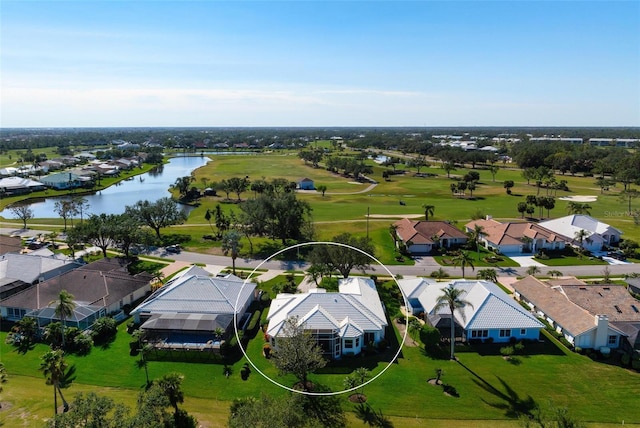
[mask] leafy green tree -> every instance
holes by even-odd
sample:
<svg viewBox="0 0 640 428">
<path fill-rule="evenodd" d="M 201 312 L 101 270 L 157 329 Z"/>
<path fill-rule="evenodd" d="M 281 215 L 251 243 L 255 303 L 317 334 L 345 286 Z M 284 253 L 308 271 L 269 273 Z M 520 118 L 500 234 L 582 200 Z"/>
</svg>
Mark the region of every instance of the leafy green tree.
<svg viewBox="0 0 640 428">
<path fill-rule="evenodd" d="M 323 352 L 310 332 L 305 329 L 304 323 L 300 323 L 298 317 L 290 317 L 285 322 L 282 329 L 282 333 L 276 338 L 276 349 L 272 356 L 272 360 L 281 375 L 292 374 L 298 379 L 304 391 L 309 391 L 308 375 L 324 367 L 327 362 L 323 357 Z"/>
<path fill-rule="evenodd" d="M 325 185 L 319 185 L 316 187 L 317 191 L 321 192 L 323 198 L 325 195 L 326 190 L 327 192 L 327 186 Z"/>
<path fill-rule="evenodd" d="M 189 191 L 189 187 L 196 179 L 192 176 L 185 176 L 183 177 L 178 177 L 173 185 L 174 188 L 178 191 L 181 198 L 185 198 Z"/>
<path fill-rule="evenodd" d="M 442 289 L 442 294 L 438 297 L 434 309 L 434 313 L 444 307 L 448 307 L 451 315 L 450 344 L 450 359 L 455 361 L 455 313 L 457 310 L 464 321 L 465 317 L 463 310 L 467 306 L 474 307 L 469 301 L 462 299 L 466 291 L 456 288 L 453 284 Z"/>
<path fill-rule="evenodd" d="M 58 296 L 58 299 L 49 302 L 49 305 L 55 304 L 56 306 L 54 312 L 57 318 L 61 319 L 62 329 L 62 347 L 66 346 L 65 345 L 65 337 L 66 319 L 73 315 L 74 310 L 76 306 L 73 295 L 65 290 L 61 290 Z"/>
<path fill-rule="evenodd" d="M 474 271 L 475 269 L 472 259 L 466 251 L 460 250 L 451 258 L 455 266 L 460 266 L 462 271 L 462 277 L 465 278 L 465 267 L 470 266 Z"/>
<path fill-rule="evenodd" d="M 133 218 L 141 224 L 145 225 L 154 230 L 158 239 L 161 239 L 160 229 L 166 227 L 184 222 L 187 217 L 185 213 L 179 207 L 175 201 L 168 197 L 164 197 L 155 202 L 151 202 L 147 200 L 137 202 L 132 206 L 125 207 L 125 213 Z"/>
<path fill-rule="evenodd" d="M 524 218 L 524 214 L 527 210 L 528 206 L 526 202 L 519 202 L 517 205 L 517 211 L 521 214 L 522 218 Z"/>
<path fill-rule="evenodd" d="M 82 237 L 82 241 L 90 243 L 95 246 L 99 247 L 102 251 L 104 257 L 107 257 L 107 248 L 114 243 L 116 234 L 116 229 L 118 225 L 119 216 L 112 214 L 105 214 L 103 213 L 98 215 L 93 214 L 83 224 L 75 226 L 75 228 Z"/>
<path fill-rule="evenodd" d="M 323 245 L 321 246 L 315 246 L 310 255 L 310 260 L 313 265 L 323 265 L 328 267 L 324 270 L 337 271 L 345 278 L 348 277 L 351 271 L 355 268 L 363 270 L 370 266 L 371 258 L 367 255 L 346 246 L 338 245 Z M 341 244 L 347 245 L 351 247 L 357 248 L 375 257 L 373 244 L 369 238 L 363 237 L 356 237 L 346 232 L 333 237 L 331 241 Z"/>
<path fill-rule="evenodd" d="M 514 186 L 515 184 L 513 180 L 505 180 L 503 184 L 503 186 L 505 189 L 507 194 L 511 194 L 511 190 Z"/>
<path fill-rule="evenodd" d="M 249 187 L 250 183 L 248 177 L 239 178 L 241 177 L 231 177 L 228 181 L 229 190 L 237 195 L 237 201 L 241 201 L 241 193 L 245 192 Z"/>
<path fill-rule="evenodd" d="M 129 416 L 129 410 L 125 405 L 120 403 L 116 404 L 111 398 L 104 396 L 100 396 L 93 392 L 76 394 L 71 404 L 71 411 L 62 414 L 58 414 L 55 418 L 49 420 L 46 426 L 49 428 L 75 428 L 79 427 L 112 428 L 126 427 Z"/>
<path fill-rule="evenodd" d="M 489 170 L 492 176 L 492 181 L 495 182 L 495 177 L 500 168 L 498 165 L 491 165 L 489 168 Z M 512 185 L 511 187 L 513 187 Z"/>
<path fill-rule="evenodd" d="M 455 165 L 454 163 L 450 162 L 446 162 L 444 163 L 443 163 L 442 167 L 445 171 L 447 174 L 447 178 L 450 178 L 450 174 L 451 172 L 456 170 Z"/>
</svg>

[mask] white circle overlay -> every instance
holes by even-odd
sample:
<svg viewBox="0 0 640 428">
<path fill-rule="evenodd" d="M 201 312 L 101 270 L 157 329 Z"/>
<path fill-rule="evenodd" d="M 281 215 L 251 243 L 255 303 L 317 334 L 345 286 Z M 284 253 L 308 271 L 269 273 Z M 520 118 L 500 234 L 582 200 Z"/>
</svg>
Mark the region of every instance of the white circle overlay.
<svg viewBox="0 0 640 428">
<path fill-rule="evenodd" d="M 298 390 L 284 385 L 268 376 L 258 368 L 250 358 L 242 345 L 237 326 L 237 309 L 242 291 L 247 283 L 261 266 L 273 258 L 289 250 L 307 246 L 318 245 L 331 245 L 343 247 L 359 252 L 369 257 L 382 267 L 393 279 L 401 293 L 406 307 L 408 307 L 408 300 L 398 283 L 396 276 L 382 263 L 372 255 L 358 248 L 343 243 L 322 241 L 315 241 L 313 242 L 299 243 L 280 250 L 270 256 L 257 265 L 244 281 L 236 299 L 234 306 L 234 314 L 233 321 L 235 335 L 238 345 L 246 359 L 255 370 L 266 379 L 275 385 L 294 393 L 311 396 L 333 396 L 355 391 L 371 383 L 377 379 L 389 369 L 394 361 L 398 358 L 406 341 L 408 329 L 408 326 L 405 330 L 399 348 L 393 357 L 389 362 L 380 372 L 370 379 L 359 386 L 339 391 L 325 392 L 315 392 Z"/>
</svg>

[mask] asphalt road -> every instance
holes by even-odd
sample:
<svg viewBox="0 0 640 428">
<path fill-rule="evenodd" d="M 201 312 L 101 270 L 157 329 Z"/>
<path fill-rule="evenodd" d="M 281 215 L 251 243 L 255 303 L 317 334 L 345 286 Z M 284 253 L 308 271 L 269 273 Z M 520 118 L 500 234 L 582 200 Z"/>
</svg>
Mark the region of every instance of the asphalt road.
<svg viewBox="0 0 640 428">
<path fill-rule="evenodd" d="M 632 273 L 640 273 L 640 264 L 618 264 L 614 265 L 589 265 L 549 267 L 541 267 L 541 274 L 545 275 L 549 270 L 559 270 L 563 275 L 580 276 L 603 276 L 603 269 L 608 266 L 611 276 L 621 276 Z M 224 266 L 230 266 L 232 261 L 229 257 L 209 255 L 183 251 L 179 254 L 167 253 L 162 248 L 150 254 L 156 256 L 194 263 L 200 263 Z M 433 271 L 441 267 L 431 257 L 424 257 L 417 260 L 415 266 L 396 266 L 392 265 L 386 266 L 393 275 L 413 276 L 427 276 Z M 250 259 L 238 258 L 235 266 L 245 268 L 255 268 L 259 266 L 264 269 L 295 270 L 304 270 L 308 267 L 308 263 L 299 263 L 295 261 L 286 261 L 270 260 L 266 262 L 260 259 Z M 28 230 L 14 228 L 0 228 L 0 233 L 10 235 L 33 236 L 48 231 L 27 229 Z M 515 267 L 513 268 L 497 268 L 499 276 L 525 276 L 527 267 Z M 367 274 L 387 275 L 387 271 L 381 266 L 372 265 Z M 463 271 L 458 267 L 441 266 L 451 276 L 461 276 Z M 475 278 L 475 271 L 466 266 L 465 275 L 470 278 Z"/>
<path fill-rule="evenodd" d="M 608 267 L 611 276 L 621 276 L 635 272 L 640 273 L 640 264 L 618 264 L 616 265 L 592 265 L 548 267 L 541 267 L 541 274 L 545 275 L 549 270 L 559 270 L 564 276 L 603 276 L 604 267 Z M 161 250 L 157 250 L 152 255 L 190 262 L 226 266 L 231 266 L 231 261 L 230 257 L 208 255 L 183 251 L 178 254 L 169 254 Z M 293 261 L 284 261 L 270 260 L 266 262 L 260 259 L 251 259 L 237 258 L 235 267 L 246 268 L 254 268 L 288 270 L 305 270 L 309 265 L 305 263 L 300 263 Z M 431 259 L 426 256 L 413 266 L 400 266 L 390 265 L 386 267 L 395 275 L 410 276 L 427 276 L 433 271 L 441 267 Z M 528 267 L 511 267 L 509 268 L 496 268 L 499 276 L 525 276 Z M 381 266 L 372 264 L 367 274 L 388 275 L 387 271 Z M 452 276 L 462 276 L 462 268 L 442 266 L 444 270 Z M 474 272 L 470 267 L 465 267 L 465 275 L 470 278 L 475 278 L 475 272 L 479 269 L 487 269 L 478 267 Z"/>
</svg>

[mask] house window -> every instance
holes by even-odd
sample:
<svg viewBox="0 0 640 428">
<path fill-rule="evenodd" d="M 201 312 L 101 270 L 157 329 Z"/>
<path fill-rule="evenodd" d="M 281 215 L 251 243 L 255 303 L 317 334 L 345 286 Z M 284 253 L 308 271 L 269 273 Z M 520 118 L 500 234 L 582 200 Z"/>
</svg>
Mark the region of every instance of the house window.
<svg viewBox="0 0 640 428">
<path fill-rule="evenodd" d="M 510 337 L 511 335 L 511 329 L 501 329 L 499 333 L 499 337 Z"/>
<path fill-rule="evenodd" d="M 356 338 L 355 341 L 355 346 L 356 348 L 360 347 L 360 338 Z"/>
<path fill-rule="evenodd" d="M 353 339 L 345 339 L 344 343 L 344 347 L 345 349 L 349 349 L 353 348 Z"/>
<path fill-rule="evenodd" d="M 527 331 L 526 329 L 520 329 L 520 335 L 522 336 L 526 335 Z"/>
<path fill-rule="evenodd" d="M 488 337 L 488 330 L 472 330 L 472 338 L 484 338 Z"/>
<path fill-rule="evenodd" d="M 612 335 L 608 337 L 608 344 L 611 345 L 617 345 L 617 336 L 613 335 Z"/>
</svg>

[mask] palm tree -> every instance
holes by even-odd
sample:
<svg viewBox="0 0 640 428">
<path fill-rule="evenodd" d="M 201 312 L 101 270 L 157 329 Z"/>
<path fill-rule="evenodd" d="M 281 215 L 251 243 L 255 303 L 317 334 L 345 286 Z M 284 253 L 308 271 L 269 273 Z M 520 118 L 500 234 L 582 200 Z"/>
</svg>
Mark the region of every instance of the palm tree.
<svg viewBox="0 0 640 428">
<path fill-rule="evenodd" d="M 164 375 L 163 377 L 156 381 L 158 385 L 168 399 L 176 414 L 178 413 L 178 403 L 183 403 L 184 399 L 184 394 L 181 388 L 181 384 L 184 378 L 182 374 L 174 372 Z"/>
<path fill-rule="evenodd" d="M 240 238 L 240 234 L 236 231 L 232 231 L 234 230 L 228 232 L 223 236 L 222 241 L 222 249 L 224 256 L 229 255 L 232 259 L 232 270 L 234 275 L 236 274 L 235 265 L 235 261 L 239 254 L 239 251 L 241 247 Z"/>
<path fill-rule="evenodd" d="M 524 236 L 520 239 L 523 243 L 523 252 L 531 252 L 531 245 L 533 241 L 532 237 Z"/>
<path fill-rule="evenodd" d="M 73 295 L 65 290 L 62 290 L 59 294 L 58 299 L 50 302 L 49 305 L 56 304 L 55 310 L 55 314 L 62 322 L 62 347 L 64 348 L 65 343 L 65 339 L 64 332 L 66 325 L 66 319 L 72 315 L 76 306 Z"/>
<path fill-rule="evenodd" d="M 584 229 L 579 229 L 581 230 L 576 231 L 574 235 L 575 241 L 576 239 L 579 243 L 579 250 L 580 254 L 582 254 L 584 249 L 583 244 L 585 240 L 588 242 L 590 238 L 589 237 L 589 232 Z"/>
<path fill-rule="evenodd" d="M 563 276 L 563 273 L 561 271 L 557 270 L 550 270 L 546 273 L 551 277 L 558 277 Z"/>
<path fill-rule="evenodd" d="M 146 387 L 148 388 L 151 384 L 149 380 L 148 367 L 148 357 L 152 349 L 152 346 L 148 344 L 144 344 L 139 350 L 140 354 L 140 359 L 136 363 L 136 368 L 144 368 L 146 377 Z"/>
<path fill-rule="evenodd" d="M 480 253 L 479 249 L 480 245 L 480 240 L 484 234 L 485 231 L 483 226 L 482 226 L 478 224 L 474 224 L 474 229 L 469 232 L 468 233 L 469 239 L 475 243 L 475 245 L 478 257 L 478 261 L 480 261 Z"/>
<path fill-rule="evenodd" d="M 57 394 L 60 393 L 65 409 L 67 409 L 68 405 L 62 394 L 60 387 L 60 383 L 64 380 L 67 364 L 64 359 L 64 350 L 53 350 L 46 353 L 41 357 L 42 361 L 39 369 L 43 372 L 43 374 L 46 379 L 46 385 L 53 385 L 54 395 L 54 414 L 57 414 Z"/>
<path fill-rule="evenodd" d="M 460 265 L 462 270 L 462 277 L 464 280 L 465 274 L 465 267 L 470 266 L 474 271 L 475 269 L 472 259 L 466 251 L 460 250 L 452 259 L 454 266 Z"/>
<path fill-rule="evenodd" d="M 455 320 L 454 315 L 456 310 L 461 310 L 467 306 L 471 306 L 473 308 L 472 304 L 462 298 L 463 294 L 467 292 L 457 288 L 452 284 L 447 287 L 442 289 L 443 294 L 438 297 L 434 310 L 434 314 L 440 309 L 444 307 L 448 307 L 451 314 L 451 320 L 450 324 L 451 328 L 450 345 L 450 359 L 455 361 Z M 464 312 L 459 311 L 461 318 L 465 320 Z"/>
<path fill-rule="evenodd" d="M 480 269 L 477 274 L 477 278 L 480 279 L 490 281 L 496 283 L 497 281 L 497 273 L 495 269 Z"/>
<path fill-rule="evenodd" d="M 394 241 L 394 248 L 397 248 L 397 244 L 398 238 L 397 231 L 399 227 L 399 226 L 395 224 L 391 224 L 389 227 L 389 231 Z"/>
<path fill-rule="evenodd" d="M 587 203 L 582 203 L 571 201 L 567 203 L 567 210 L 568 214 L 581 214 L 590 215 L 590 210 L 593 208 Z"/>
<path fill-rule="evenodd" d="M 428 221 L 430 216 L 433 216 L 434 214 L 435 206 L 433 205 L 423 204 L 422 207 L 424 210 L 425 217 L 425 221 Z"/>
<path fill-rule="evenodd" d="M 529 266 L 526 271 L 527 275 L 530 275 L 535 276 L 535 275 L 540 273 L 541 271 L 539 267 L 534 265 L 530 266 Z"/>
</svg>

